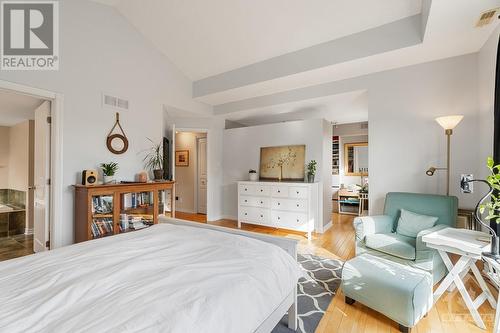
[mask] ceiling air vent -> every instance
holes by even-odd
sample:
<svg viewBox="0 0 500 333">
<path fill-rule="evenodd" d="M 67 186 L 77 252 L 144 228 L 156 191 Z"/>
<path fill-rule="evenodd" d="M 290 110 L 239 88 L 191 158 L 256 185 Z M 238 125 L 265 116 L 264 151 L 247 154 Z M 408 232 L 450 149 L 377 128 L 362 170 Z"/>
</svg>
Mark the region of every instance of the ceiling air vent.
<svg viewBox="0 0 500 333">
<path fill-rule="evenodd" d="M 129 108 L 129 101 L 121 98 L 106 94 L 103 94 L 103 106 L 105 106 L 123 110 L 128 110 Z"/>
<path fill-rule="evenodd" d="M 477 23 L 476 22 L 476 27 L 481 27 L 485 26 L 489 24 L 495 19 L 496 15 L 495 15 L 499 9 L 500 8 L 496 8 L 483 12 L 481 15 Z"/>
</svg>

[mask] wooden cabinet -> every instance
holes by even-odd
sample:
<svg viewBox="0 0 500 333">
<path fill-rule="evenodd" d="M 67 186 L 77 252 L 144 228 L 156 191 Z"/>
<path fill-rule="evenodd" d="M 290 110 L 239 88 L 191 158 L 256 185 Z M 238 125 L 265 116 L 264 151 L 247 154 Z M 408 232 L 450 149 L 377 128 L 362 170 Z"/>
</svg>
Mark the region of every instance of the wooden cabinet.
<svg viewBox="0 0 500 333">
<path fill-rule="evenodd" d="M 158 223 L 158 216 L 163 214 L 171 217 L 175 217 L 175 182 L 153 182 L 151 183 L 134 183 L 86 186 L 82 185 L 75 185 L 75 241 L 79 242 L 109 236 L 141 229 Z"/>
<path fill-rule="evenodd" d="M 238 224 L 240 228 L 242 223 L 247 223 L 279 228 L 294 230 L 308 233 L 308 238 L 315 227 L 315 223 L 320 223 L 319 198 L 319 189 L 320 187 L 318 183 L 295 183 L 273 182 L 255 182 L 243 181 L 238 183 Z"/>
</svg>

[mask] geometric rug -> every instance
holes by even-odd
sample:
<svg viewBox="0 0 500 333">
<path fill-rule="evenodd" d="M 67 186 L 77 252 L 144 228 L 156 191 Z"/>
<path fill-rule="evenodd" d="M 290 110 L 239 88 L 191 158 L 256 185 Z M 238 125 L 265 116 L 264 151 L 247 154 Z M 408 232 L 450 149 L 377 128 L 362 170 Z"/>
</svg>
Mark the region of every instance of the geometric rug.
<svg viewBox="0 0 500 333">
<path fill-rule="evenodd" d="M 337 290 L 340 285 L 343 262 L 339 260 L 323 258 L 308 254 L 298 254 L 297 258 L 299 263 L 305 272 L 305 277 L 300 278 L 298 282 L 298 305 L 297 309 L 298 313 L 298 328 L 296 332 L 305 333 L 314 333 Z M 294 332 L 287 327 L 287 315 L 285 315 L 277 326 L 273 329 L 272 333 L 290 333 Z"/>
</svg>

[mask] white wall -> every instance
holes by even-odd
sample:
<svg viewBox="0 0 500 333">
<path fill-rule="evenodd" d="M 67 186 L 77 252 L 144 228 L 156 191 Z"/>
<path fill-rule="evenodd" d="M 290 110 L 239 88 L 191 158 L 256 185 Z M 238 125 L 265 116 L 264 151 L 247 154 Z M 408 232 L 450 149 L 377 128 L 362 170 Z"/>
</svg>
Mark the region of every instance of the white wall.
<svg viewBox="0 0 500 333">
<path fill-rule="evenodd" d="M 371 213 L 378 213 L 382 211 L 385 194 L 390 191 L 402 191 L 445 194 L 445 173 L 438 172 L 432 177 L 425 176 L 425 171 L 430 166 L 444 166 L 446 151 L 444 130 L 435 122 L 434 118 L 441 115 L 458 114 L 466 115 L 455 130 L 452 139 L 451 195 L 458 195 L 460 207 L 473 208 L 478 199 L 477 192 L 473 195 L 460 194 L 459 184 L 460 174 L 467 173 L 478 174 L 479 169 L 484 163 L 478 152 L 480 148 L 479 132 L 477 86 L 477 54 L 472 54 L 370 75 L 365 83 L 369 85 L 369 149 Z"/>
<path fill-rule="evenodd" d="M 176 203 L 176 211 L 191 213 L 197 213 L 198 211 L 195 202 L 196 181 L 197 175 L 197 139 L 200 138 L 206 137 L 206 133 L 182 132 L 176 133 L 175 145 L 176 151 L 181 150 L 189 150 L 189 164 L 187 167 L 181 166 L 176 166 L 175 174 L 176 186 L 176 195 L 179 199 Z"/>
<path fill-rule="evenodd" d="M 479 177 L 484 178 L 489 173 L 488 169 L 484 166 L 487 158 L 493 155 L 493 142 L 494 120 L 494 102 L 495 82 L 496 64 L 497 48 L 500 32 L 499 26 L 490 37 L 480 51 L 477 58 L 478 72 L 478 89 L 479 111 L 479 130 L 478 135 L 480 140 L 479 161 L 483 163 L 478 172 Z M 500 163 L 500 161 L 495 162 Z"/>
<path fill-rule="evenodd" d="M 305 162 L 315 159 L 318 163 L 316 181 L 322 181 L 326 174 L 331 172 L 331 126 L 323 120 L 319 119 L 312 120 L 297 121 L 231 129 L 224 130 L 223 139 L 224 144 L 223 155 L 223 164 L 224 168 L 223 179 L 223 217 L 237 219 L 237 187 L 236 182 L 240 180 L 248 180 L 248 169 L 259 170 L 260 152 L 260 147 L 306 144 Z M 328 175 L 325 185 L 328 189 L 324 202 L 329 202 L 330 208 L 329 213 L 324 216 L 324 224 L 329 223 L 331 216 L 331 180 Z M 330 142 L 328 149 L 326 149 L 327 141 L 324 146 L 324 139 L 328 135 Z M 324 160 L 324 156 L 330 154 L 329 160 L 330 166 Z"/>
<path fill-rule="evenodd" d="M 14 190 L 23 191 L 27 193 L 29 184 L 28 182 L 29 178 L 30 162 L 30 121 L 26 121 L 10 127 L 9 135 L 9 164 L 8 171 L 9 177 L 8 188 Z"/>
<path fill-rule="evenodd" d="M 143 168 L 141 151 L 149 147 L 146 137 L 159 141 L 162 134 L 163 105 L 168 104 L 187 110 L 206 114 L 211 113 L 211 108 L 192 99 L 192 83 L 158 51 L 113 8 L 88 1 L 76 0 L 60 1 L 60 70 L 52 72 L 32 71 L 0 71 L 0 79 L 58 92 L 64 94 L 63 137 L 63 184 L 64 188 L 63 205 L 63 244 L 73 243 L 73 186 L 79 179 L 78 174 L 81 170 L 96 167 L 102 162 L 117 161 L 120 167 L 117 177 L 121 179 L 133 179 L 134 175 Z M 107 92 L 130 100 L 130 110 L 121 114 L 121 122 L 130 143 L 128 152 L 122 155 L 114 155 L 108 151 L 105 145 L 106 136 L 114 122 L 114 110 L 103 109 L 101 105 L 101 92 Z"/>
<path fill-rule="evenodd" d="M 9 127 L 4 126 L 0 126 L 0 189 L 8 189 L 8 178 L 9 148 Z"/>
</svg>

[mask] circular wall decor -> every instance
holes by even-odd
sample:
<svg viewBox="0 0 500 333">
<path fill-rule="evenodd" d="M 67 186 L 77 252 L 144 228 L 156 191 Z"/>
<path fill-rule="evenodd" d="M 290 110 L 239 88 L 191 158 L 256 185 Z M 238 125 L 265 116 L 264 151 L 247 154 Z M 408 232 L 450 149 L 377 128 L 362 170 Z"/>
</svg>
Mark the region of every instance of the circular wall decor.
<svg viewBox="0 0 500 333">
<path fill-rule="evenodd" d="M 118 134 L 113 134 L 107 137 L 107 146 L 108 150 L 115 154 L 121 154 L 125 153 L 128 149 L 129 143 L 128 144 L 128 140 L 124 135 Z"/>
<path fill-rule="evenodd" d="M 129 143 L 124 131 L 120 124 L 119 119 L 119 113 L 116 113 L 116 122 L 111 130 L 108 134 L 106 142 L 109 151 L 115 154 L 121 154 L 125 153 L 128 149 Z M 121 134 L 118 133 L 112 134 L 117 126 L 121 132 Z"/>
</svg>

